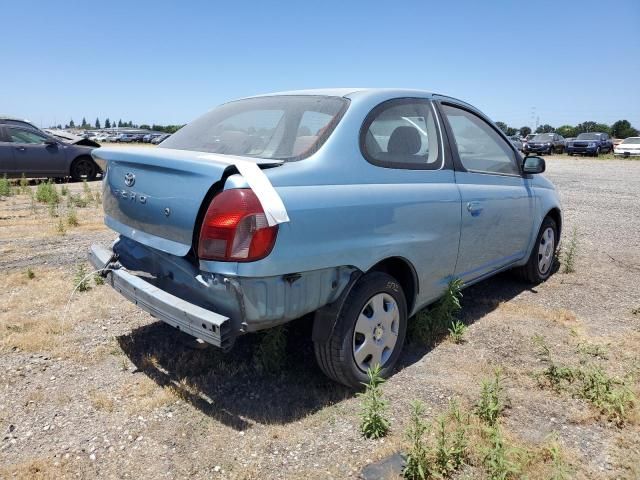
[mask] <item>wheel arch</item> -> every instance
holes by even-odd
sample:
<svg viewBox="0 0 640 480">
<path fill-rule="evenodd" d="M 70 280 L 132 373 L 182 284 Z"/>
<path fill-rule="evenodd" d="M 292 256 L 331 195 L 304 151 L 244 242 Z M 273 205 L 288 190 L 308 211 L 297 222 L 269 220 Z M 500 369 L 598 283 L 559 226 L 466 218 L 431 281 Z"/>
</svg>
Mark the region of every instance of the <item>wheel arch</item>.
<svg viewBox="0 0 640 480">
<path fill-rule="evenodd" d="M 417 274 L 413 265 L 405 257 L 393 256 L 380 261 L 371 267 L 368 271 L 377 271 L 387 273 L 396 279 L 400 284 L 404 292 L 407 303 L 407 311 L 409 316 L 412 313 L 419 290 L 419 283 Z"/>
<path fill-rule="evenodd" d="M 557 233 L 558 239 L 560 238 L 562 229 L 562 215 L 560 209 L 556 207 L 554 207 L 548 211 L 544 218 L 549 217 L 553 219 L 556 224 L 558 230 Z"/>
</svg>

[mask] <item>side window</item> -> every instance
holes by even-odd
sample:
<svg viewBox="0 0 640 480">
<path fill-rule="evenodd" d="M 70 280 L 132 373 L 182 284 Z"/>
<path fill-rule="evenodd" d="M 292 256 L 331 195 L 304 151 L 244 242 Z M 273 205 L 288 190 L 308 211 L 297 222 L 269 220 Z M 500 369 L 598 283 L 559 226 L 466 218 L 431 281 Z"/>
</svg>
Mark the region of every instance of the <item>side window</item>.
<svg viewBox="0 0 640 480">
<path fill-rule="evenodd" d="M 8 130 L 8 141 L 13 143 L 32 144 L 43 144 L 47 138 L 33 131 L 10 127 L 6 130 Z"/>
<path fill-rule="evenodd" d="M 371 163 L 382 166 L 395 168 L 418 169 L 439 169 L 442 164 L 435 121 L 431 105 L 426 101 L 411 99 L 404 99 L 385 102 L 374 109 L 366 119 L 361 132 L 360 144 L 363 155 Z"/>
<path fill-rule="evenodd" d="M 513 151 L 510 147 L 495 130 L 479 117 L 465 110 L 447 105 L 441 106 L 451 128 L 460 160 L 464 168 L 469 171 L 478 172 L 506 174 L 520 174 Z"/>
</svg>

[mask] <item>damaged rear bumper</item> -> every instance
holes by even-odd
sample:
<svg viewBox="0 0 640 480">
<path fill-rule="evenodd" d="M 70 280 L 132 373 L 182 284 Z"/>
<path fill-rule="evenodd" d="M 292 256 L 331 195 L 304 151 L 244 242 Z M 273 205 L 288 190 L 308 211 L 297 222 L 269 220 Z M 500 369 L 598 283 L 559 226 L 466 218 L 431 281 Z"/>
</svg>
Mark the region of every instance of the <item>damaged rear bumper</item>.
<svg viewBox="0 0 640 480">
<path fill-rule="evenodd" d="M 93 245 L 89 254 L 90 261 L 96 269 L 102 269 L 116 255 L 118 260 L 112 264 L 113 270 L 106 273 L 108 283 L 125 297 L 153 316 L 197 338 L 224 349 L 230 348 L 238 335 L 273 327 L 301 317 L 335 301 L 350 281 L 351 275 L 356 269 L 349 266 L 334 267 L 318 270 L 265 277 L 250 277 L 200 271 L 196 262 L 156 250 L 122 236 L 109 248 Z"/>
<path fill-rule="evenodd" d="M 232 331 L 229 318 L 183 300 L 122 269 L 114 269 L 106 273 L 107 282 L 117 291 L 132 302 L 156 318 L 180 330 L 215 346 L 225 349 L 231 348 L 235 336 Z M 89 260 L 96 269 L 102 269 L 110 260 L 113 254 L 110 250 L 94 245 L 92 245 L 89 255 Z"/>
</svg>

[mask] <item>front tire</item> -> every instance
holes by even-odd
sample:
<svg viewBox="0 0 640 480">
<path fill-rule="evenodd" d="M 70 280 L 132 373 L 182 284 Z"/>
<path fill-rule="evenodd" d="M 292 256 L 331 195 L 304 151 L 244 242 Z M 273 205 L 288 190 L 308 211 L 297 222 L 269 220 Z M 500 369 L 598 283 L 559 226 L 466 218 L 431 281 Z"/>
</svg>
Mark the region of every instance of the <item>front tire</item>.
<svg viewBox="0 0 640 480">
<path fill-rule="evenodd" d="M 95 180 L 98 172 L 98 168 L 94 161 L 89 157 L 86 156 L 77 158 L 71 165 L 70 174 L 73 180 L 76 181 L 86 180 L 89 181 Z"/>
<path fill-rule="evenodd" d="M 407 312 L 406 299 L 402 288 L 395 278 L 383 272 L 370 272 L 361 277 L 349 293 L 338 315 L 336 324 L 328 341 L 313 343 L 317 361 L 323 372 L 330 378 L 351 388 L 358 389 L 367 381 L 367 370 L 380 363 L 382 377 L 386 378 L 390 376 L 399 357 L 405 340 L 407 325 Z"/>
<path fill-rule="evenodd" d="M 556 223 L 551 217 L 547 216 L 543 221 L 529 258 L 525 265 L 515 270 L 522 279 L 530 283 L 535 284 L 541 283 L 549 278 L 553 272 L 555 264 L 555 258 L 558 242 L 558 229 Z"/>
</svg>

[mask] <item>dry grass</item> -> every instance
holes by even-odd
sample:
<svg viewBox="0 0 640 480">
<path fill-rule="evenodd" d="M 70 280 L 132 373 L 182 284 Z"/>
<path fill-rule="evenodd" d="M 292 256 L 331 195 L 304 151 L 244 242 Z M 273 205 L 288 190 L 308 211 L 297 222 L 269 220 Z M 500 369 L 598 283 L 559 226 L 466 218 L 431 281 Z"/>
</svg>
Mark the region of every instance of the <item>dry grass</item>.
<svg viewBox="0 0 640 480">
<path fill-rule="evenodd" d="M 94 390 L 89 393 L 89 398 L 92 405 L 95 409 L 111 413 L 114 409 L 114 401 L 111 396 L 102 391 Z"/>
<path fill-rule="evenodd" d="M 80 465 L 74 465 L 70 462 L 64 459 L 44 458 L 39 458 L 11 465 L 0 465 L 0 479 L 31 480 L 58 480 L 64 478 L 73 478 L 79 475 L 83 478 L 87 478 L 82 473 L 83 471 L 85 475 L 89 472 Z"/>
<path fill-rule="evenodd" d="M 154 381 L 147 377 L 142 377 L 135 381 L 125 383 L 120 389 L 118 394 L 126 412 L 135 415 L 144 412 L 148 412 L 175 403 L 179 398 L 168 388 L 164 388 L 158 385 Z"/>
<path fill-rule="evenodd" d="M 554 309 L 545 308 L 539 305 L 516 302 L 503 302 L 498 305 L 498 310 L 503 313 L 510 315 L 516 315 L 525 318 L 537 318 L 555 322 L 568 326 L 576 326 L 580 323 L 576 314 L 570 310 L 564 308 Z"/>
</svg>

